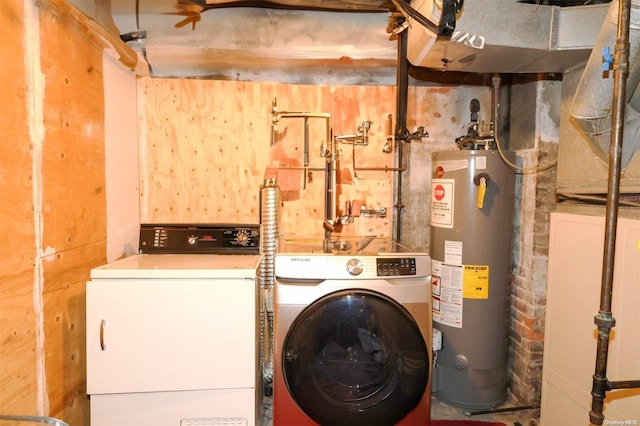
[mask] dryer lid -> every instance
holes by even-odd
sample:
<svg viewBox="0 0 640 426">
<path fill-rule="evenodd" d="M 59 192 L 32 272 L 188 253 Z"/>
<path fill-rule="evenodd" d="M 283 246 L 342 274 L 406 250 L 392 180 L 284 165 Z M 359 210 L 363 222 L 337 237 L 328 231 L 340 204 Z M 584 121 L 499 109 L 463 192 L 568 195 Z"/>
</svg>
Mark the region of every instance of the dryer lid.
<svg viewBox="0 0 640 426">
<path fill-rule="evenodd" d="M 298 253 L 319 254 L 350 255 L 356 254 L 361 255 L 383 255 L 393 253 L 417 253 L 413 249 L 395 240 L 370 235 L 368 236 L 359 236 L 345 237 L 339 236 L 329 239 L 312 238 L 306 239 L 285 239 L 280 241 L 278 251 L 282 253 Z"/>
</svg>

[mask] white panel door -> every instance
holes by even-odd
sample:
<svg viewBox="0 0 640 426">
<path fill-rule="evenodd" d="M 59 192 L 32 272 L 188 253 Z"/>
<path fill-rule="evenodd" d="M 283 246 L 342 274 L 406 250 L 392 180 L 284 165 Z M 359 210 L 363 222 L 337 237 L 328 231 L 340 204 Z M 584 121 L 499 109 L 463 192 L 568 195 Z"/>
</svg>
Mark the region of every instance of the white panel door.
<svg viewBox="0 0 640 426">
<path fill-rule="evenodd" d="M 87 389 L 89 394 L 235 388 L 245 387 L 252 388 L 256 385 L 256 359 L 257 339 L 256 326 L 257 310 L 255 281 L 247 279 L 191 279 L 179 280 L 161 279 L 135 280 L 99 279 L 87 282 Z"/>
<path fill-rule="evenodd" d="M 599 308 L 604 239 L 604 217 L 552 213 L 551 220 L 542 394 L 541 421 L 543 425 L 554 426 L 589 425 L 589 413 L 591 406 L 592 377 L 594 373 L 597 339 L 597 329 L 593 320 Z M 640 221 L 619 219 L 618 225 L 612 311 L 617 323 L 612 332 L 607 375 L 610 381 L 640 379 L 640 258 Z M 636 422 L 626 424 L 640 424 L 640 389 L 608 392 L 604 412 L 606 422 Z"/>
</svg>

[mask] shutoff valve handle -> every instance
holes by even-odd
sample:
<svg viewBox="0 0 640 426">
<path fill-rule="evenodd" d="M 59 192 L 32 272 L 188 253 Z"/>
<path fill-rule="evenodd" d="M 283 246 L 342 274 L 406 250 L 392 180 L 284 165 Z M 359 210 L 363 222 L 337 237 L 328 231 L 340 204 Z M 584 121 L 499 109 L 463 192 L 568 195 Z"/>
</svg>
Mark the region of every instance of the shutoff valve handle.
<svg viewBox="0 0 640 426">
<path fill-rule="evenodd" d="M 484 201 L 486 193 L 486 188 L 491 182 L 490 176 L 485 173 L 481 173 L 476 175 L 473 180 L 475 185 L 478 187 L 476 202 L 476 206 L 478 209 L 482 209 L 484 205 Z"/>
<path fill-rule="evenodd" d="M 611 51 L 610 47 L 607 46 L 603 48 L 603 58 L 602 71 L 607 72 L 607 71 L 611 71 L 613 68 L 614 62 L 614 58 L 612 54 L 611 55 Z"/>
</svg>

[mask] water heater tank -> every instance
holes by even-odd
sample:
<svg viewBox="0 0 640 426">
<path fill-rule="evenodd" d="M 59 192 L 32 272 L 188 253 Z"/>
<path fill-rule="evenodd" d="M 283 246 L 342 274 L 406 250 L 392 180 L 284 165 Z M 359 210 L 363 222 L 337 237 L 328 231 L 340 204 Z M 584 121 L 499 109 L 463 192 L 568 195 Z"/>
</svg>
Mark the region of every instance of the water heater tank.
<svg viewBox="0 0 640 426">
<path fill-rule="evenodd" d="M 502 160 L 497 149 L 438 151 L 432 155 L 432 169 L 430 251 L 432 262 L 433 318 L 434 333 L 442 336 L 440 349 L 434 352 L 433 395 L 449 404 L 468 409 L 490 409 L 506 401 L 510 303 L 512 219 L 514 200 L 515 173 Z"/>
</svg>

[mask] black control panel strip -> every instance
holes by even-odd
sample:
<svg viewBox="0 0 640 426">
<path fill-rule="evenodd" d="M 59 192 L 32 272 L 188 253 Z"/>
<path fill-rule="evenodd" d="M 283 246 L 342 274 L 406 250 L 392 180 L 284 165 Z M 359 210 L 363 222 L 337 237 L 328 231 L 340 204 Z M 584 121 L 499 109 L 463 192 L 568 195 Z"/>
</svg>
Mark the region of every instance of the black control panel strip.
<svg viewBox="0 0 640 426">
<path fill-rule="evenodd" d="M 140 238 L 139 243 L 140 253 L 147 254 L 258 254 L 260 250 L 260 225 L 254 224 L 142 224 L 140 230 Z"/>
<path fill-rule="evenodd" d="M 416 260 L 414 257 L 395 257 L 391 258 L 376 258 L 377 276 L 411 276 L 416 275 L 417 271 Z"/>
</svg>

